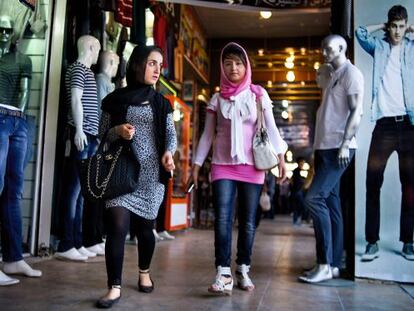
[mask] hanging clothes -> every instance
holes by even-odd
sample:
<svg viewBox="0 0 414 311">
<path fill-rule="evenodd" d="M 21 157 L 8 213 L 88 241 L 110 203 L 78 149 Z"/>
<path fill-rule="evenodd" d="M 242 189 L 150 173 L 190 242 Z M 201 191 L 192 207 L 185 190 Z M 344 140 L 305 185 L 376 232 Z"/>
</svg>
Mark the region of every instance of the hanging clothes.
<svg viewBox="0 0 414 311">
<path fill-rule="evenodd" d="M 133 5 L 133 21 L 131 29 L 131 36 L 130 41 L 138 45 L 145 45 L 146 43 L 146 39 L 145 12 L 146 8 L 148 5 L 148 1 L 144 0 L 134 0 Z"/>
<path fill-rule="evenodd" d="M 116 0 L 116 4 L 115 21 L 127 27 L 131 27 L 133 22 L 133 0 Z"/>
<path fill-rule="evenodd" d="M 35 10 L 37 0 L 19 0 L 20 2 L 28 7 L 33 11 Z"/>
<path fill-rule="evenodd" d="M 153 31 L 154 43 L 162 49 L 164 53 L 163 56 L 163 67 L 164 69 L 168 68 L 168 64 L 169 58 L 168 60 L 167 45 L 167 34 L 168 22 L 166 17 L 164 13 L 161 9 L 160 6 L 156 6 L 153 8 L 154 18 L 155 16 Z"/>
<path fill-rule="evenodd" d="M 100 8 L 105 11 L 115 12 L 116 10 L 116 5 L 117 1 L 115 0 L 97 0 L 97 6 Z"/>
</svg>

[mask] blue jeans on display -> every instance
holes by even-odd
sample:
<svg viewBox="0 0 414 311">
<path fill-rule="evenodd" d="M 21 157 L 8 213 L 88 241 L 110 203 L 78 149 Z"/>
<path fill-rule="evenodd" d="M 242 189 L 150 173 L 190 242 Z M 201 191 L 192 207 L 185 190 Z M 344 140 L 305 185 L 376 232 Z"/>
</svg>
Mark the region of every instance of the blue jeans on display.
<svg viewBox="0 0 414 311">
<path fill-rule="evenodd" d="M 71 142 L 70 153 L 65 171 L 63 192 L 61 202 L 63 209 L 62 218 L 63 216 L 63 235 L 58 247 L 58 252 L 64 252 L 74 247 L 78 249 L 83 245 L 82 235 L 83 197 L 81 193 L 79 170 L 79 164 L 81 160 L 90 157 L 95 154 L 98 145 L 98 141 L 97 137 L 85 133 L 87 137 L 88 143 L 82 151 L 78 151 L 76 146 L 74 144 L 74 136 L 75 132 L 74 128 L 71 128 L 70 139 Z"/>
<path fill-rule="evenodd" d="M 239 265 L 245 264 L 250 266 L 253 245 L 256 227 L 255 223 L 257 210 L 261 191 L 263 185 L 231 180 L 217 180 L 213 182 L 213 200 L 215 212 L 215 266 L 230 267 L 231 263 L 232 230 L 234 203 L 237 191 L 238 203 L 238 230 L 237 253 L 236 263 Z"/>
<path fill-rule="evenodd" d="M 340 187 L 340 179 L 347 167 L 340 167 L 337 159 L 338 149 L 331 149 L 327 150 L 315 150 L 314 162 L 315 174 L 313 178 L 312 183 L 305 197 L 305 202 L 308 208 L 313 222 L 316 241 L 317 264 L 329 264 L 335 267 L 340 267 L 342 258 L 343 246 L 344 241 L 342 213 L 339 193 Z M 355 149 L 349 149 L 351 160 L 355 153 Z"/>
<path fill-rule="evenodd" d="M 12 262 L 22 260 L 22 229 L 21 208 L 20 204 L 23 192 L 24 178 L 24 167 L 27 148 L 27 123 L 25 119 L 19 117 L 0 114 L 0 195 L 1 193 L 0 204 L 1 239 L 3 262 Z"/>
</svg>

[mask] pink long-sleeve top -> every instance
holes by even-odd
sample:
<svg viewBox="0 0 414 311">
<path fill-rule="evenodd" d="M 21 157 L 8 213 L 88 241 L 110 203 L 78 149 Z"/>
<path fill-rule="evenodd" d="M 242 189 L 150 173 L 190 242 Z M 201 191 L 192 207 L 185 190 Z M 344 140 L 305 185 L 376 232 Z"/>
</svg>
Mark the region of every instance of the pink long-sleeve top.
<svg viewBox="0 0 414 311">
<path fill-rule="evenodd" d="M 213 143 L 213 153 L 211 177 L 212 181 L 223 179 L 228 179 L 258 184 L 263 184 L 265 175 L 265 171 L 260 171 L 255 169 L 253 157 L 253 138 L 255 134 L 257 125 L 257 117 L 256 96 L 249 88 L 234 96 L 229 99 L 222 98 L 219 93 L 215 93 L 208 104 L 204 130 L 198 145 L 194 162 L 201 167 Z M 272 111 L 272 102 L 264 88 L 263 94 L 260 98 L 264 113 L 264 118 L 271 143 L 277 154 L 284 154 L 287 149 L 287 144 L 281 137 L 276 125 Z M 224 116 L 228 114 L 228 110 L 231 105 L 235 105 L 243 110 L 248 112 L 248 116 L 242 123 L 241 133 L 235 133 L 239 139 L 241 134 L 243 139 L 244 158 L 240 159 L 236 154 L 235 158 L 231 156 L 232 140 L 232 130 L 235 131 L 231 120 Z"/>
</svg>

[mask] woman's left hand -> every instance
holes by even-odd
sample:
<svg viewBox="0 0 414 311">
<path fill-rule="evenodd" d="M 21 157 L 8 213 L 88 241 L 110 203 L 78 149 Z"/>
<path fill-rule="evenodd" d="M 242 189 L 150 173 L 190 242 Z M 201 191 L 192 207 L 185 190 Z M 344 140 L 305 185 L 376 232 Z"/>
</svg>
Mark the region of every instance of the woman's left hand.
<svg viewBox="0 0 414 311">
<path fill-rule="evenodd" d="M 279 184 L 281 184 L 286 180 L 287 176 L 287 171 L 284 158 L 284 154 L 278 154 L 279 160 L 278 168 L 279 172 L 279 176 L 277 182 Z"/>
<path fill-rule="evenodd" d="M 170 151 L 166 151 L 162 157 L 161 162 L 163 166 L 167 172 L 170 172 L 175 169 L 174 160 L 171 152 Z"/>
</svg>

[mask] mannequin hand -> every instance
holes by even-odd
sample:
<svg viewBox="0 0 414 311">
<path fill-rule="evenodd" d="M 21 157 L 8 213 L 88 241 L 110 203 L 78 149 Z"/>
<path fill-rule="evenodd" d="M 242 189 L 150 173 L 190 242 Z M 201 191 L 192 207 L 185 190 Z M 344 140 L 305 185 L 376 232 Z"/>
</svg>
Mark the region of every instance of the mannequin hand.
<svg viewBox="0 0 414 311">
<path fill-rule="evenodd" d="M 342 145 L 339 150 L 338 153 L 338 163 L 340 166 L 341 167 L 346 167 L 350 162 L 349 147 L 345 146 Z"/>
<path fill-rule="evenodd" d="M 126 140 L 131 140 L 135 134 L 135 127 L 132 125 L 128 123 L 126 123 L 124 124 L 118 125 L 116 128 L 116 133 L 122 138 Z"/>
<path fill-rule="evenodd" d="M 166 151 L 162 157 L 161 162 L 163 166 L 167 172 L 170 172 L 175 169 L 175 167 L 173 157 L 171 152 L 170 151 Z"/>
<path fill-rule="evenodd" d="M 192 176 L 194 184 L 195 189 L 198 189 L 198 181 L 200 166 L 196 164 L 194 164 L 192 170 Z"/>
<path fill-rule="evenodd" d="M 276 183 L 281 184 L 286 180 L 287 176 L 287 171 L 285 163 L 284 156 L 283 154 L 278 154 L 279 160 L 278 168 L 279 170 L 279 176 Z"/>
<path fill-rule="evenodd" d="M 82 130 L 77 130 L 75 134 L 74 141 L 75 146 L 77 147 L 78 151 L 83 151 L 84 147 L 88 145 L 87 140 L 87 138 L 85 134 Z"/>
</svg>

